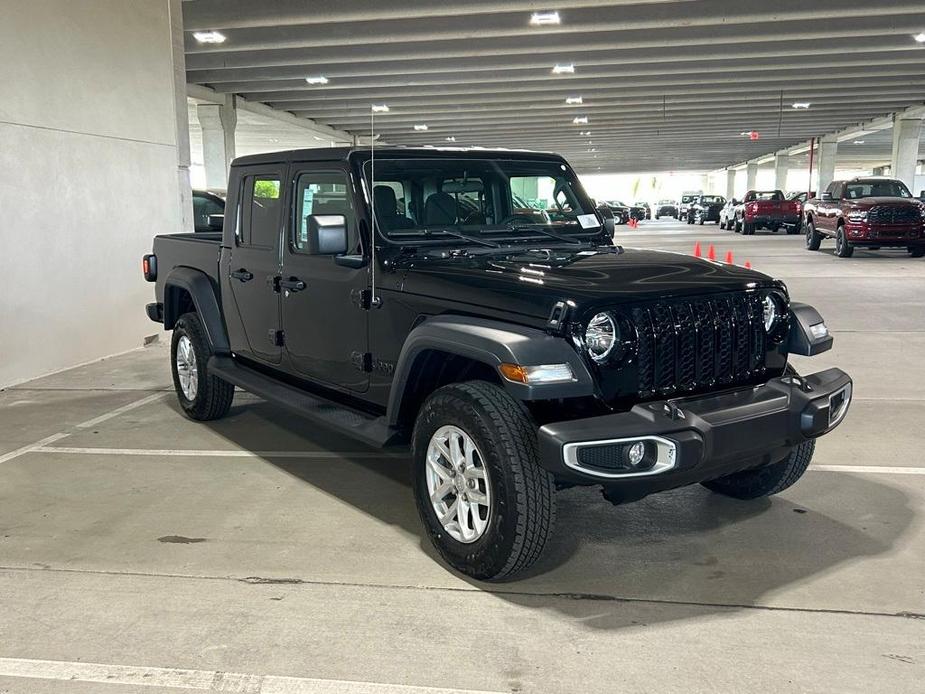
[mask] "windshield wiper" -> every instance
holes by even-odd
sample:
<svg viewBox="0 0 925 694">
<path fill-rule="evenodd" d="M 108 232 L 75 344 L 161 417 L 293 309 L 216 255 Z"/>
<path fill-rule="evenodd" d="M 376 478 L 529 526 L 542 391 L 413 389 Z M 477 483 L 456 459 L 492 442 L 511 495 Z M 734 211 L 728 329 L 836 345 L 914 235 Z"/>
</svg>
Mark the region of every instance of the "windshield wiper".
<svg viewBox="0 0 925 694">
<path fill-rule="evenodd" d="M 438 233 L 460 239 L 472 243 L 494 248 L 500 247 L 498 243 L 459 232 L 444 228 L 438 229 L 423 229 L 418 232 L 393 232 L 389 235 L 394 237 L 409 236 L 414 236 L 432 238 Z"/>
<path fill-rule="evenodd" d="M 574 237 L 566 236 L 557 233 L 540 227 L 539 228 L 532 226 L 510 224 L 511 231 L 518 232 L 535 232 L 563 242 L 582 245 L 583 241 Z"/>
</svg>

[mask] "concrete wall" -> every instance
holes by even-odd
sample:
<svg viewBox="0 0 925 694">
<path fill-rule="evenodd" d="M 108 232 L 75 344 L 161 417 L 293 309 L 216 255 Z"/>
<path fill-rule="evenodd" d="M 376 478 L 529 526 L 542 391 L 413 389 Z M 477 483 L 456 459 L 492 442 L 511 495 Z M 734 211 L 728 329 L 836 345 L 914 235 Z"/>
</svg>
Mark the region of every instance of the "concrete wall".
<svg viewBox="0 0 925 694">
<path fill-rule="evenodd" d="M 0 387 L 142 345 L 144 336 L 159 332 L 142 311 L 153 293 L 140 274 L 140 256 L 150 250 L 152 236 L 179 230 L 176 135 L 170 25 L 167 0 L 32 0 L 4 3 L 0 31 L 0 165 Z"/>
</svg>

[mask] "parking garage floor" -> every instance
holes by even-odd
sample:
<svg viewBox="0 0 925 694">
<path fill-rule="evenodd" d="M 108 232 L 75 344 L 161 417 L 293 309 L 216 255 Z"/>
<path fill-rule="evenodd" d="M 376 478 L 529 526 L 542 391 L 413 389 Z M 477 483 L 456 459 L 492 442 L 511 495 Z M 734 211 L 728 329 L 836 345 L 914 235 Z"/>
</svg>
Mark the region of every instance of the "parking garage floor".
<svg viewBox="0 0 925 694">
<path fill-rule="evenodd" d="M 804 371 L 838 364 L 855 378 L 855 403 L 841 429 L 819 443 L 813 465 L 799 484 L 772 500 L 736 502 L 694 486 L 614 508 L 594 488 L 562 491 L 557 536 L 544 562 L 524 581 L 482 585 L 453 574 L 437 561 L 418 525 L 404 461 L 330 434 L 241 392 L 228 418 L 205 425 L 183 418 L 171 390 L 166 346 L 157 345 L 0 391 L 0 692 L 130 692 L 208 690 L 244 692 L 493 692 L 734 691 L 921 692 L 925 676 L 925 468 L 920 448 L 925 409 L 925 262 L 895 251 L 859 252 L 850 260 L 804 250 L 802 237 L 759 232 L 751 237 L 661 219 L 618 231 L 618 242 L 690 253 L 696 242 L 786 280 L 795 299 L 817 305 L 837 336 L 834 351 L 798 364 Z"/>
</svg>

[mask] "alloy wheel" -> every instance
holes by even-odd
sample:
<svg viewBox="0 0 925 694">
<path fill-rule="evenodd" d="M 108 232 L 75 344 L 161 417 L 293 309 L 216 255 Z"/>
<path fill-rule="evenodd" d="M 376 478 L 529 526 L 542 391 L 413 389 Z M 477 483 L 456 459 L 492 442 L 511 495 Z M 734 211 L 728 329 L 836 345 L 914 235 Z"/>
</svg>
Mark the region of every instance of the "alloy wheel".
<svg viewBox="0 0 925 694">
<path fill-rule="evenodd" d="M 182 335 L 177 342 L 176 353 L 176 367 L 181 389 L 185 398 L 190 401 L 195 400 L 198 390 L 198 373 L 196 355 L 188 335 Z"/>
</svg>

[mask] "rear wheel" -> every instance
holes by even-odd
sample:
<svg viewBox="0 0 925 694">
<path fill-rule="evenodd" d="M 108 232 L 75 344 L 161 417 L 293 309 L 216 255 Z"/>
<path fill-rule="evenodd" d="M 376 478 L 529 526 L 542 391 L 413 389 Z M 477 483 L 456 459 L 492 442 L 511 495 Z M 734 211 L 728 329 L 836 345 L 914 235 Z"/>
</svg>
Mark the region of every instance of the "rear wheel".
<svg viewBox="0 0 925 694">
<path fill-rule="evenodd" d="M 815 228 L 814 222 L 810 220 L 806 222 L 805 235 L 805 244 L 807 249 L 811 251 L 818 251 L 820 247 L 823 236 L 817 232 Z"/>
<path fill-rule="evenodd" d="M 446 386 L 435 391 L 423 405 L 415 423 L 413 438 L 413 484 L 418 511 L 431 541 L 447 563 L 464 574 L 483 580 L 504 580 L 528 568 L 539 558 L 551 534 L 555 515 L 554 481 L 551 474 L 537 465 L 536 426 L 522 405 L 495 384 L 477 381 Z"/>
<path fill-rule="evenodd" d="M 909 255 L 913 258 L 920 258 L 925 256 L 925 246 L 921 247 L 908 247 L 908 251 Z"/>
<path fill-rule="evenodd" d="M 836 233 L 836 245 L 835 252 L 838 257 L 843 258 L 850 258 L 853 254 L 854 248 L 847 240 L 844 226 L 839 226 Z"/>
<path fill-rule="evenodd" d="M 703 215 L 701 214 L 699 217 L 699 223 L 700 225 L 704 225 L 705 221 L 705 219 Z"/>
<path fill-rule="evenodd" d="M 199 316 L 194 313 L 187 313 L 180 317 L 175 326 L 171 342 L 171 363 L 173 380 L 180 405 L 184 411 L 190 418 L 201 421 L 213 420 L 225 416 L 231 407 L 234 395 L 234 386 L 218 377 L 208 373 L 207 363 L 212 352 Z"/>
<path fill-rule="evenodd" d="M 809 440 L 795 447 L 784 461 L 753 470 L 747 470 L 705 482 L 703 486 L 717 493 L 739 499 L 753 499 L 776 494 L 790 487 L 804 474 L 813 456 L 815 441 Z"/>
</svg>

